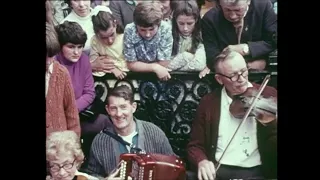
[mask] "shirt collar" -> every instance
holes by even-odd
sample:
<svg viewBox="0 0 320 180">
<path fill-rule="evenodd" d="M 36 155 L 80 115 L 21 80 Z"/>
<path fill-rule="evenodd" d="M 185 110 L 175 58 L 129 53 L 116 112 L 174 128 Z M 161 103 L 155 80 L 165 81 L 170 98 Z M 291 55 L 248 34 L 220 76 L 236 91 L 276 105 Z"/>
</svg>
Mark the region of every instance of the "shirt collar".
<svg viewBox="0 0 320 180">
<path fill-rule="evenodd" d="M 136 6 L 137 4 L 138 3 L 134 0 L 126 0 L 126 1 L 128 4 Z"/>
</svg>

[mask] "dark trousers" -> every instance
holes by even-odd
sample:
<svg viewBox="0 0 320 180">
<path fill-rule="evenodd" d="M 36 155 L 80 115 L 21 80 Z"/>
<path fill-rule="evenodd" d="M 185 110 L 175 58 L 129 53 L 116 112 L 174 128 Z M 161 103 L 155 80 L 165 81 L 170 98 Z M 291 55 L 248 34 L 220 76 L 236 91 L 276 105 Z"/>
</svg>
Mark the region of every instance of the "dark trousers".
<svg viewBox="0 0 320 180">
<path fill-rule="evenodd" d="M 266 180 L 262 175 L 260 166 L 258 166 L 250 168 L 243 168 L 234 166 L 222 165 L 221 165 L 217 172 L 215 180 L 241 180 Z M 198 180 L 197 175 L 197 173 L 192 171 L 187 171 L 187 180 Z"/>
<path fill-rule="evenodd" d="M 84 154 L 85 158 L 85 160 L 82 166 L 84 168 L 87 164 L 87 159 L 89 158 L 89 154 L 92 142 L 96 135 L 106 127 L 111 125 L 112 124 L 111 121 L 108 116 L 104 115 L 105 114 L 100 114 L 95 120 L 91 122 L 89 121 L 82 121 L 80 122 L 81 126 L 81 139 L 83 140 L 82 145 L 82 150 Z"/>
<path fill-rule="evenodd" d="M 221 165 L 217 172 L 216 176 L 216 180 L 230 180 L 234 179 L 249 180 L 264 180 L 261 169 L 261 166 L 257 166 L 249 168 L 237 167 L 238 166 Z"/>
</svg>

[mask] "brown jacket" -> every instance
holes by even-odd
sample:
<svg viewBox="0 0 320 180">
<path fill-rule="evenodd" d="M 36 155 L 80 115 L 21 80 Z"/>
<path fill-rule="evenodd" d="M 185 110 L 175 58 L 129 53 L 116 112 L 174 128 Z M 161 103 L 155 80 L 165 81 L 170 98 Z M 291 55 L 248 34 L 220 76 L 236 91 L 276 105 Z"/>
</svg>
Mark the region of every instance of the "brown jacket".
<svg viewBox="0 0 320 180">
<path fill-rule="evenodd" d="M 50 78 L 49 83 L 48 93 L 46 99 L 46 127 L 47 135 L 54 131 L 71 130 L 75 131 L 80 137 L 80 124 L 78 112 L 75 99 L 74 91 L 71 83 L 71 79 L 68 70 L 63 66 L 58 63 L 59 62 L 54 61 L 53 67 L 53 71 Z"/>
<path fill-rule="evenodd" d="M 191 163 L 193 167 L 197 167 L 198 163 L 203 160 L 207 159 L 216 163 L 215 154 L 217 146 L 218 129 L 219 125 L 220 117 L 221 88 L 216 91 L 208 94 L 203 97 L 200 102 L 197 112 L 195 120 L 193 122 L 190 141 L 187 146 L 188 159 Z M 262 167 L 264 174 L 267 178 L 277 178 L 277 121 L 272 121 L 266 126 L 261 125 L 261 123 L 257 123 L 257 134 L 258 148 L 260 155 L 262 163 Z M 274 87 L 266 86 L 262 94 L 266 97 L 272 96 L 277 98 L 277 91 Z M 254 88 L 258 89 L 261 86 L 252 82 Z"/>
</svg>

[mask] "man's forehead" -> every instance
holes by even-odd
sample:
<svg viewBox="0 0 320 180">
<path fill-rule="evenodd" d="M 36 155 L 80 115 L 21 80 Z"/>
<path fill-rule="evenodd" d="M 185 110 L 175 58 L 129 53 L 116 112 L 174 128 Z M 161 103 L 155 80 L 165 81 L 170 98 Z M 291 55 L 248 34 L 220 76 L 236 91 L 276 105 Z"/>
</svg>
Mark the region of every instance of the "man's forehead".
<svg viewBox="0 0 320 180">
<path fill-rule="evenodd" d="M 115 96 L 110 96 L 108 99 L 109 106 L 113 105 L 126 104 L 131 104 L 130 101 L 125 99 L 126 98 Z"/>
<path fill-rule="evenodd" d="M 245 61 L 242 57 L 236 56 L 232 57 L 234 58 L 227 59 L 219 64 L 219 68 L 222 73 L 229 74 L 235 73 L 247 68 Z"/>
</svg>

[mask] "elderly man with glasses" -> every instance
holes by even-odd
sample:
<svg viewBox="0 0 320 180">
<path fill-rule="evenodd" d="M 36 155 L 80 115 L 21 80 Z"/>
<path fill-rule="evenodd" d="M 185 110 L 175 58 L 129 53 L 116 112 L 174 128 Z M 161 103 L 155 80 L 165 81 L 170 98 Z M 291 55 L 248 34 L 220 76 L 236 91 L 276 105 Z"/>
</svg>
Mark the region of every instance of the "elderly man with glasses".
<svg viewBox="0 0 320 180">
<path fill-rule="evenodd" d="M 207 59 L 207 67 L 212 67 L 215 57 L 223 51 L 229 49 L 237 52 L 244 56 L 249 67 L 253 69 L 262 70 L 266 69 L 269 56 L 269 54 L 276 49 L 276 44 L 272 43 L 272 36 L 277 30 L 277 16 L 273 9 L 273 6 L 270 0 L 217 0 L 218 8 L 213 8 L 204 15 L 201 22 L 202 33 Z"/>
<path fill-rule="evenodd" d="M 192 165 L 197 168 L 197 173 L 198 179 L 213 179 L 218 180 L 241 179 L 273 179 L 277 178 L 277 118 L 276 114 L 267 117 L 267 113 L 255 110 L 256 116 L 249 116 L 236 133 L 235 132 L 242 120 L 230 113 L 230 106 L 236 96 L 243 94 L 250 88 L 259 89 L 261 85 L 249 82 L 248 77 L 249 72 L 245 60 L 241 54 L 235 51 L 225 51 L 217 56 L 213 69 L 215 69 L 215 78 L 222 87 L 213 92 L 206 95 L 201 99 L 192 127 L 191 134 L 191 138 L 187 148 L 188 157 Z M 277 90 L 267 85 L 262 92 L 260 98 L 266 98 L 271 97 L 276 100 L 277 94 Z M 235 135 L 230 144 L 230 138 Z M 216 168 L 219 163 L 219 169 Z"/>
</svg>

